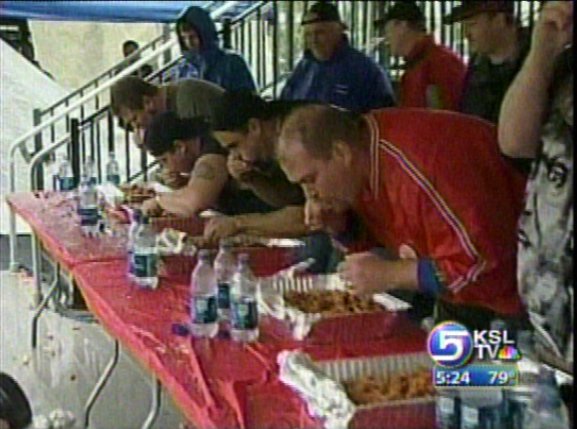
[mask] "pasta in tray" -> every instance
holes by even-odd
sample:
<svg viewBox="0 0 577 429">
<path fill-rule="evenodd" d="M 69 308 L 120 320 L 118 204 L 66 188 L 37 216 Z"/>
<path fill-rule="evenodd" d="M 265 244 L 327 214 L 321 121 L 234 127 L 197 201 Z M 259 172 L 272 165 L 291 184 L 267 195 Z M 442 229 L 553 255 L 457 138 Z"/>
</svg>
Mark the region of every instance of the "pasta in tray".
<svg viewBox="0 0 577 429">
<path fill-rule="evenodd" d="M 407 374 L 397 374 L 387 378 L 379 378 L 372 376 L 364 377 L 353 380 L 344 381 L 343 385 L 350 399 L 357 405 L 370 405 L 376 403 L 428 397 L 433 396 L 435 393 L 431 378 L 431 371 L 427 369 L 423 369 Z"/>
<path fill-rule="evenodd" d="M 327 316 L 365 313 L 372 312 L 384 311 L 384 308 L 373 301 L 371 297 L 363 297 L 355 295 L 348 291 L 328 290 L 314 290 L 306 292 L 289 291 L 284 294 L 284 298 L 287 305 L 294 307 L 305 313 L 319 313 Z"/>
</svg>

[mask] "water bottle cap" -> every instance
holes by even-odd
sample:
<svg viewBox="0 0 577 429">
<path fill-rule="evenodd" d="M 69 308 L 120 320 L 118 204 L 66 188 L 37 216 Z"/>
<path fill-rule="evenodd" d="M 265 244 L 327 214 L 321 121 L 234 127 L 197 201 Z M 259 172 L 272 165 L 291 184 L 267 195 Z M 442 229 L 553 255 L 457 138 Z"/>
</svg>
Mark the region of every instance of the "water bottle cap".
<svg viewBox="0 0 577 429">
<path fill-rule="evenodd" d="M 491 330 L 496 330 L 503 331 L 507 330 L 507 324 L 504 320 L 500 319 L 495 319 L 491 321 L 491 326 L 490 324 Z"/>
<path fill-rule="evenodd" d="M 219 246 L 220 248 L 229 249 L 233 247 L 232 242 L 230 239 L 224 238 L 219 241 Z"/>
<path fill-rule="evenodd" d="M 210 254 L 209 250 L 205 249 L 201 249 L 198 254 L 198 257 L 199 259 L 204 261 L 210 259 Z"/>
<path fill-rule="evenodd" d="M 150 224 L 150 218 L 148 216 L 144 215 L 142 215 L 141 219 L 141 223 L 146 225 Z"/>
<path fill-rule="evenodd" d="M 554 371 L 546 367 L 542 366 L 539 370 L 539 372 L 537 380 L 540 385 L 555 386 L 557 386 L 557 384 Z"/>
</svg>

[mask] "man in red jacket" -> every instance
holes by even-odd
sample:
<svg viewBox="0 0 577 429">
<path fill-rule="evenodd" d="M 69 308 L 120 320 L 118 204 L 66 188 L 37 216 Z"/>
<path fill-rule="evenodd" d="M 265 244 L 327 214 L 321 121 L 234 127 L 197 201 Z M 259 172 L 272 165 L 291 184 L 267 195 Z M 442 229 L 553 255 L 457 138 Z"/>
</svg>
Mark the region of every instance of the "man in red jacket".
<svg viewBox="0 0 577 429">
<path fill-rule="evenodd" d="M 280 162 L 290 180 L 302 185 L 309 202 L 308 220 L 339 236 L 351 225 L 351 213 L 361 219 L 374 243 L 386 248 L 396 256 L 396 260 L 386 260 L 371 252 L 349 254 L 342 265 L 341 275 L 353 285 L 358 293 L 372 293 L 394 289 L 418 290 L 437 297 L 437 320 L 457 319 L 474 329 L 486 328 L 495 317 L 516 321 L 524 312 L 516 287 L 516 224 L 522 208 L 524 179 L 500 153 L 494 127 L 480 120 L 451 112 L 391 109 L 374 111 L 365 117 L 325 105 L 315 105 L 295 109 L 284 122 L 278 149 Z M 323 208 L 316 211 L 317 219 L 311 220 L 311 205 Z"/>
<path fill-rule="evenodd" d="M 462 59 L 450 49 L 436 43 L 432 35 L 427 34 L 424 13 L 413 1 L 398 1 L 389 10 L 385 17 L 376 23 L 382 26 L 391 54 L 403 58 L 405 62 L 405 70 L 400 80 L 399 101 L 399 107 L 414 107 L 444 109 L 458 111 L 466 72 L 466 67 Z"/>
</svg>

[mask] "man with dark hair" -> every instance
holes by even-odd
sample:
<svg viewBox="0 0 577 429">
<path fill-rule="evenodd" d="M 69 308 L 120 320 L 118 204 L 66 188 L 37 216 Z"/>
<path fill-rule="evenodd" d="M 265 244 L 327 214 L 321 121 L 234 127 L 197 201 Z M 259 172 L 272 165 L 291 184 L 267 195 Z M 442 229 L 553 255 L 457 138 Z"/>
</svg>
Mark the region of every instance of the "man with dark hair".
<svg viewBox="0 0 577 429">
<path fill-rule="evenodd" d="M 188 177 L 188 184 L 182 188 L 170 193 L 160 194 L 156 198 L 145 201 L 142 208 L 145 213 L 155 213 L 163 209 L 168 212 L 183 217 L 190 217 L 208 208 L 212 208 L 229 215 L 242 213 L 263 212 L 271 211 L 271 207 L 256 197 L 251 191 L 241 191 L 229 177 L 226 168 L 226 152 L 210 137 L 208 123 L 198 119 L 181 119 L 174 112 L 168 111 L 154 117 L 147 128 L 144 140 L 144 148 L 159 161 L 160 165 L 171 173 Z"/>
<path fill-rule="evenodd" d="M 182 53 L 184 58 L 175 69 L 176 79 L 195 78 L 206 80 L 214 83 L 228 90 L 239 90 L 244 89 L 255 91 L 256 85 L 251 72 L 245 60 L 238 54 L 224 50 L 219 47 L 218 35 L 215 24 L 210 15 L 205 9 L 195 6 L 190 6 L 176 22 L 176 30 Z"/>
<path fill-rule="evenodd" d="M 178 117 L 185 118 L 202 117 L 212 120 L 214 107 L 224 92 L 223 89 L 211 83 L 197 79 L 187 79 L 176 83 L 159 86 L 145 81 L 137 77 L 130 76 L 119 80 L 111 87 L 111 108 L 114 115 L 120 117 L 124 124 L 128 125 L 135 129 L 146 129 L 154 115 L 170 110 L 175 112 Z"/>
<path fill-rule="evenodd" d="M 0 373 L 0 429 L 24 429 L 32 423 L 32 412 L 30 404 L 25 394 L 19 384 L 12 377 L 5 373 Z"/>
<path fill-rule="evenodd" d="M 373 243 L 385 248 L 399 259 L 387 260 L 371 252 L 348 254 L 339 272 L 360 293 L 373 293 L 395 289 L 417 290 L 436 297 L 437 320 L 460 320 L 472 329 L 488 328 L 492 319 L 503 318 L 514 324 L 525 313 L 516 289 L 516 223 L 522 207 L 524 178 L 501 157 L 493 127 L 483 121 L 451 112 L 408 109 L 388 109 L 372 112 L 364 117 L 329 106 L 309 106 L 295 109 L 284 122 L 279 142 L 278 154 L 281 165 L 291 181 L 302 185 L 309 202 L 322 207 L 313 222 L 346 241 L 346 228 L 351 225 L 346 216 L 358 215 L 366 227 Z"/>
<path fill-rule="evenodd" d="M 525 209 L 521 218 L 519 233 L 518 262 L 519 266 L 518 277 L 520 294 L 527 306 L 533 323 L 536 327 L 537 343 L 542 346 L 542 359 L 555 366 L 564 366 L 565 371 L 571 371 L 574 360 L 574 275 L 573 271 L 574 245 L 574 169 L 574 98 L 573 85 L 574 75 L 573 26 L 574 2 L 550 1 L 544 5 L 534 29 L 530 52 L 521 70 L 507 92 L 501 111 L 499 126 L 499 141 L 502 151 L 508 156 L 534 159 L 533 168 L 529 179 Z"/>
<path fill-rule="evenodd" d="M 293 103 L 280 101 L 268 102 L 249 91 L 227 91 L 215 109 L 215 120 L 212 125 L 213 135 L 229 153 L 227 165 L 231 175 L 242 187 L 251 191 L 265 202 L 278 209 L 275 213 L 257 217 L 251 216 L 222 217 L 211 219 L 207 224 L 205 235 L 209 238 L 217 238 L 242 233 L 259 228 L 274 231 L 279 235 L 302 236 L 307 232 L 304 222 L 302 206 L 304 199 L 301 189 L 290 183 L 278 165 L 275 158 L 275 149 L 281 122 Z"/>
<path fill-rule="evenodd" d="M 394 94 L 388 75 L 371 59 L 351 46 L 344 32 L 346 28 L 335 5 L 327 2 L 317 2 L 310 7 L 303 17 L 302 26 L 304 31 L 305 45 L 304 55 L 287 81 L 281 95 L 282 100 L 306 100 L 330 103 L 348 109 L 361 112 L 394 105 Z"/>
<path fill-rule="evenodd" d="M 462 92 L 466 68 L 461 58 L 447 48 L 436 43 L 433 36 L 426 33 L 425 16 L 422 10 L 412 1 L 397 1 L 388 11 L 384 18 L 376 23 L 384 29 L 386 40 L 389 46 L 391 55 L 402 57 L 405 61 L 405 70 L 401 78 L 399 94 L 399 107 L 405 107 L 434 108 L 438 109 L 457 110 Z"/>
<path fill-rule="evenodd" d="M 461 6 L 455 7 L 450 14 L 444 18 L 445 24 L 463 23 L 465 33 L 470 49 L 473 54 L 470 60 L 460 106 L 460 112 L 480 117 L 493 123 L 497 123 L 502 101 L 507 90 L 521 66 L 529 48 L 529 37 L 519 26 L 514 13 L 514 2 L 505 0 L 496 1 L 464 1 Z"/>
</svg>

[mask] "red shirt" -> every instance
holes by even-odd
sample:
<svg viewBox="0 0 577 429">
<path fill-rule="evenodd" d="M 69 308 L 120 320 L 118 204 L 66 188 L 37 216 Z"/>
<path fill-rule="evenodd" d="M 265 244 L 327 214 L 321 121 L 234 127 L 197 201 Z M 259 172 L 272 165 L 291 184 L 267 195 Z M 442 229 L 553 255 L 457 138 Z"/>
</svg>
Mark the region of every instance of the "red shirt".
<svg viewBox="0 0 577 429">
<path fill-rule="evenodd" d="M 522 209 L 525 183 L 524 177 L 502 157 L 497 144 L 495 127 L 479 119 L 451 112 L 416 109 L 385 109 L 372 112 L 367 116 L 372 136 L 370 181 L 362 195 L 356 208 L 373 238 L 381 245 L 397 251 L 406 245 L 420 258 L 432 258 L 443 279 L 445 290 L 441 298 L 450 302 L 484 307 L 505 315 L 517 315 L 523 311 L 516 284 L 516 266 L 517 222 Z"/>
<path fill-rule="evenodd" d="M 462 93 L 467 68 L 461 58 L 452 51 L 445 47 L 437 44 L 431 36 L 427 36 L 414 47 L 406 60 L 406 70 L 400 81 L 400 107 L 414 107 L 429 108 L 433 107 L 457 111 Z"/>
</svg>

